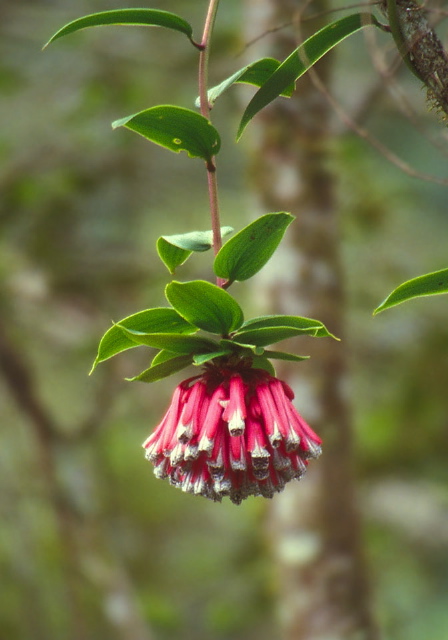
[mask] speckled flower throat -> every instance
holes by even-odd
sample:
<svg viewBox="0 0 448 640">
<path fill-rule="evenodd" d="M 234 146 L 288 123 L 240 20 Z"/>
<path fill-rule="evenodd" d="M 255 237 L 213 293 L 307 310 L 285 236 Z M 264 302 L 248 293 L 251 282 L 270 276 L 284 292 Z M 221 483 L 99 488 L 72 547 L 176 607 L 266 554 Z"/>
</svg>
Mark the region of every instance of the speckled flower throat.
<svg viewBox="0 0 448 640">
<path fill-rule="evenodd" d="M 161 422 L 144 444 L 146 456 L 154 465 L 154 473 L 159 478 L 167 478 L 171 484 L 187 492 L 217 501 L 228 495 L 236 505 L 249 496 L 273 497 L 276 492 L 282 491 L 288 481 L 301 478 L 306 469 L 309 459 L 319 457 L 321 441 L 291 404 L 295 394 L 286 383 L 272 376 L 266 371 L 239 364 L 235 366 L 209 364 L 201 375 L 186 380 L 176 387 L 169 407 Z"/>
</svg>

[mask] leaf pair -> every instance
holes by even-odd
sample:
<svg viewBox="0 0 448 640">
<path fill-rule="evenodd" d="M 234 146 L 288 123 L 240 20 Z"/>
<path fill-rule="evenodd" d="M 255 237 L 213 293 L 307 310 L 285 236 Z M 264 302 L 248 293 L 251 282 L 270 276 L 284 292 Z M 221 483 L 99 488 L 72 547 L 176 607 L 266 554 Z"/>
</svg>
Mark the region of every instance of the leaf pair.
<svg viewBox="0 0 448 640">
<path fill-rule="evenodd" d="M 217 276 L 227 280 L 227 286 L 232 282 L 246 280 L 256 274 L 268 261 L 278 246 L 287 228 L 294 218 L 290 214 L 283 212 L 266 214 L 248 225 L 223 245 L 215 258 L 214 265 L 214 271 Z M 190 233 L 162 236 L 158 239 L 157 248 L 159 256 L 172 275 L 176 268 L 184 263 L 193 252 L 203 252 L 211 248 L 213 240 L 211 231 L 196 231 Z M 221 227 L 221 235 L 224 237 L 233 231 L 233 227 Z"/>
</svg>

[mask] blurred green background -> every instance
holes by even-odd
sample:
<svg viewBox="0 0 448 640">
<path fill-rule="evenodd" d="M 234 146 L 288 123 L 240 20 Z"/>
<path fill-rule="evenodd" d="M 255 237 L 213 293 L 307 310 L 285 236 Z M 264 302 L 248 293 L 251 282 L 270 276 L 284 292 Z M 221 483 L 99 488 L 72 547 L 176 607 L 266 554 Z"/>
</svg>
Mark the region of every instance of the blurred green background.
<svg viewBox="0 0 448 640">
<path fill-rule="evenodd" d="M 196 94 L 196 52 L 178 33 L 132 28 L 97 29 L 72 36 L 41 53 L 41 46 L 64 22 L 89 12 L 135 5 L 121 0 L 2 0 L 0 7 L 0 336 L 4 354 L 0 384 L 2 427 L 0 433 L 0 638 L 9 640 L 90 639 L 268 640 L 278 635 L 276 567 L 272 564 L 268 534 L 269 504 L 253 498 L 239 506 L 214 504 L 182 493 L 154 478 L 140 448 L 169 402 L 173 379 L 150 386 L 121 381 L 148 365 L 146 350 L 135 350 L 101 366 L 91 379 L 88 375 L 98 341 L 110 323 L 143 308 L 164 304 L 163 289 L 169 275 L 156 256 L 155 241 L 159 235 L 208 227 L 205 176 L 201 162 L 175 156 L 124 130 L 111 131 L 110 121 L 156 104 L 171 103 L 192 107 Z M 347 341 L 352 367 L 350 390 L 356 426 L 358 487 L 375 610 L 388 640 L 445 640 L 448 636 L 448 330 L 446 297 L 416 301 L 372 319 L 371 312 L 392 289 L 407 278 L 447 266 L 447 188 L 408 177 L 351 132 L 335 139 L 333 171 L 337 172 L 347 296 Z M 362 113 L 363 124 L 418 171 L 447 178 L 447 133 L 437 116 L 426 112 L 422 90 L 408 73 L 399 74 L 399 88 L 417 111 L 416 124 L 404 117 L 392 92 L 372 93 Z M 214 120 L 224 139 L 219 169 L 223 223 L 239 228 L 254 216 L 248 172 L 250 136 L 237 147 L 233 142 L 243 93 L 234 90 L 215 107 Z M 355 36 L 336 51 L 334 91 L 355 111 L 378 81 L 362 36 Z M 221 3 L 211 81 L 217 82 L 244 64 L 243 4 L 235 0 Z M 200 31 L 207 2 L 173 0 L 152 2 L 150 6 L 179 12 Z M 210 278 L 210 257 L 201 255 L 182 270 L 181 277 Z M 256 311 L 257 291 L 240 287 L 236 295 Z"/>
</svg>

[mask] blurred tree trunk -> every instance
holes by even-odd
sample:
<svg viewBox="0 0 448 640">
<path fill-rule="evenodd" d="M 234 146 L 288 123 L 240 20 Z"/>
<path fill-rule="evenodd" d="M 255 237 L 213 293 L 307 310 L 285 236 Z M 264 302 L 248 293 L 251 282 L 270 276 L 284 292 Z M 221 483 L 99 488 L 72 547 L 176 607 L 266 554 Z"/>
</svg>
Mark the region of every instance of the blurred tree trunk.
<svg viewBox="0 0 448 640">
<path fill-rule="evenodd" d="M 298 409 L 324 439 L 323 456 L 316 462 L 312 462 L 304 480 L 288 486 L 284 493 L 275 498 L 269 513 L 269 526 L 279 573 L 279 600 L 283 638 L 289 640 L 375 640 L 378 636 L 371 614 L 360 528 L 354 488 L 352 423 L 347 395 L 347 344 L 327 339 L 302 339 L 300 343 L 301 351 L 312 356 L 310 361 L 290 369 L 285 367 L 281 370 L 295 389 Z M 280 99 L 264 111 L 250 127 L 259 134 L 254 140 L 253 178 L 264 212 L 286 210 L 297 216 L 277 257 L 278 271 L 268 270 L 262 288 L 269 312 L 304 315 L 320 319 L 340 338 L 344 333 L 344 300 L 334 176 L 328 168 L 333 141 L 330 130 L 330 111 L 325 99 L 313 85 L 309 76 L 298 81 L 296 92 L 291 100 Z M 313 2 L 311 6 L 297 0 L 246 0 L 246 37 L 249 42 L 264 32 L 266 36 L 250 49 L 250 59 L 267 55 L 283 59 L 298 45 L 299 9 L 315 14 L 326 8 L 324 2 Z M 305 39 L 323 25 L 314 20 L 300 25 L 300 40 Z M 329 83 L 331 71 L 331 54 L 319 64 L 318 71 L 324 82 Z M 275 31 L 275 27 L 288 23 L 292 25 Z"/>
<path fill-rule="evenodd" d="M 55 421 L 49 408 L 39 395 L 38 386 L 31 363 L 21 351 L 20 342 L 13 341 L 2 317 L 0 321 L 0 375 L 22 414 L 27 418 L 37 445 L 37 455 L 49 505 L 53 511 L 56 528 L 56 540 L 60 557 L 63 591 L 53 595 L 66 615 L 66 640 L 85 640 L 93 637 L 96 622 L 90 618 L 82 595 L 88 584 L 94 586 L 103 605 L 103 613 L 112 632 L 109 637 L 125 640 L 152 640 L 152 632 L 140 612 L 134 587 L 130 581 L 123 563 L 117 558 L 99 514 L 81 514 L 61 482 L 58 469 L 63 452 L 72 459 L 76 454 L 76 446 L 81 439 L 92 439 L 98 425 L 105 415 L 104 400 L 110 405 L 110 396 L 103 398 L 99 393 L 93 411 L 79 427 L 76 436 L 65 436 L 63 427 Z M 43 637 L 45 626 L 45 613 L 36 604 L 36 599 L 26 603 L 27 618 L 34 607 L 36 615 L 32 622 L 33 638 Z M 29 583 L 26 596 L 33 594 L 37 584 Z M 84 474 L 91 475 L 91 471 L 86 469 Z"/>
</svg>

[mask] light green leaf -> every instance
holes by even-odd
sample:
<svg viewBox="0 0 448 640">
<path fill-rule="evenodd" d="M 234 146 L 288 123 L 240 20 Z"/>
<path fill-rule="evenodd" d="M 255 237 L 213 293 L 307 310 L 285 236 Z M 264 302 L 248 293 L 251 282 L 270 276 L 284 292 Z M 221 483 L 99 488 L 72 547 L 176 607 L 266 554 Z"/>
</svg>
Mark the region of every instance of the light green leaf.
<svg viewBox="0 0 448 640">
<path fill-rule="evenodd" d="M 221 83 L 208 91 L 208 100 L 210 105 L 213 106 L 218 97 L 219 97 L 235 83 L 245 83 L 260 87 L 264 84 L 279 66 L 280 62 L 273 58 L 264 58 L 243 67 Z M 296 85 L 292 84 L 280 94 L 285 97 L 290 97 L 294 91 Z M 199 107 L 199 99 L 197 99 L 196 106 Z"/>
<path fill-rule="evenodd" d="M 167 377 L 191 365 L 193 361 L 193 355 L 180 355 L 150 367 L 138 375 L 132 378 L 127 378 L 128 381 L 140 381 L 148 383 L 154 382 Z"/>
<path fill-rule="evenodd" d="M 195 231 L 190 233 L 161 236 L 157 242 L 157 249 L 159 256 L 166 266 L 171 274 L 174 274 L 176 268 L 184 263 L 190 256 L 194 252 L 204 252 L 210 249 L 213 245 L 213 231 Z M 224 237 L 233 232 L 233 227 L 225 226 L 221 228 L 221 236 Z"/>
<path fill-rule="evenodd" d="M 159 105 L 113 122 L 112 127 L 117 128 L 123 126 L 138 133 L 150 141 L 174 152 L 186 151 L 189 156 L 193 158 L 198 157 L 210 162 L 220 149 L 220 137 L 217 131 L 205 117 L 191 110 L 171 105 Z"/>
<path fill-rule="evenodd" d="M 270 213 L 262 216 L 244 228 L 223 245 L 215 258 L 214 267 L 215 274 L 219 277 L 234 281 L 241 281 L 250 278 L 266 264 L 278 246 L 287 228 L 294 218 L 288 213 L 281 212 L 279 213 Z"/>
<path fill-rule="evenodd" d="M 199 354 L 195 354 L 193 358 L 193 364 L 198 366 L 210 361 L 216 358 L 224 356 L 229 354 L 228 350 L 223 349 L 218 351 L 210 353 Z"/>
<path fill-rule="evenodd" d="M 179 354 L 166 350 L 160 350 L 154 357 L 151 362 L 151 366 L 165 362 L 176 357 L 178 357 Z"/>
<path fill-rule="evenodd" d="M 237 139 L 239 139 L 248 123 L 257 113 L 280 95 L 285 89 L 299 78 L 330 50 L 350 35 L 358 31 L 365 26 L 372 24 L 378 26 L 378 22 L 372 14 L 366 13 L 358 13 L 343 18 L 326 26 L 309 38 L 288 57 L 262 86 L 249 103 L 244 113 L 238 129 Z"/>
<path fill-rule="evenodd" d="M 420 297 L 436 295 L 444 293 L 448 293 L 448 269 L 444 269 L 438 271 L 426 274 L 407 281 L 403 283 L 392 292 L 374 311 L 374 315 L 386 309 L 394 306 L 411 299 Z"/>
<path fill-rule="evenodd" d="M 185 263 L 192 253 L 192 251 L 180 248 L 169 242 L 163 236 L 158 238 L 156 246 L 159 257 L 165 265 L 171 274 L 174 274 L 177 267 Z"/>
<path fill-rule="evenodd" d="M 198 280 L 183 283 L 174 281 L 166 286 L 165 293 L 166 297 L 175 310 L 191 324 L 206 331 L 224 336 L 237 329 L 242 325 L 244 318 L 241 308 L 231 295 L 219 287 L 206 281 Z"/>
<path fill-rule="evenodd" d="M 170 351 L 174 353 L 180 354 L 201 353 L 205 352 L 216 351 L 219 347 L 218 343 L 203 337 L 192 335 L 165 333 L 149 333 L 132 330 L 118 324 L 127 337 L 139 345 L 143 345 L 151 347 Z"/>
<path fill-rule="evenodd" d="M 194 231 L 188 233 L 162 236 L 166 241 L 175 246 L 192 252 L 203 252 L 209 250 L 213 244 L 213 233 L 210 229 L 206 231 Z M 230 234 L 234 231 L 233 227 L 227 226 L 223 226 L 221 229 L 221 235 L 224 237 Z"/>
<path fill-rule="evenodd" d="M 120 325 L 128 329 L 145 332 L 157 332 L 190 334 L 196 332 L 197 328 L 189 323 L 173 309 L 169 308 L 154 308 L 142 311 L 125 318 L 120 321 Z M 105 333 L 100 342 L 97 355 L 91 373 L 99 363 L 125 350 L 138 346 L 135 341 L 126 336 L 121 328 L 115 324 Z"/>
<path fill-rule="evenodd" d="M 112 25 L 121 25 L 163 27 L 181 32 L 186 35 L 195 46 L 197 46 L 192 39 L 192 27 L 187 21 L 175 14 L 161 10 L 149 9 L 136 9 L 130 8 L 100 12 L 82 17 L 67 24 L 55 33 L 46 44 L 44 48 L 56 40 L 62 37 L 83 29 L 90 27 Z"/>
</svg>

